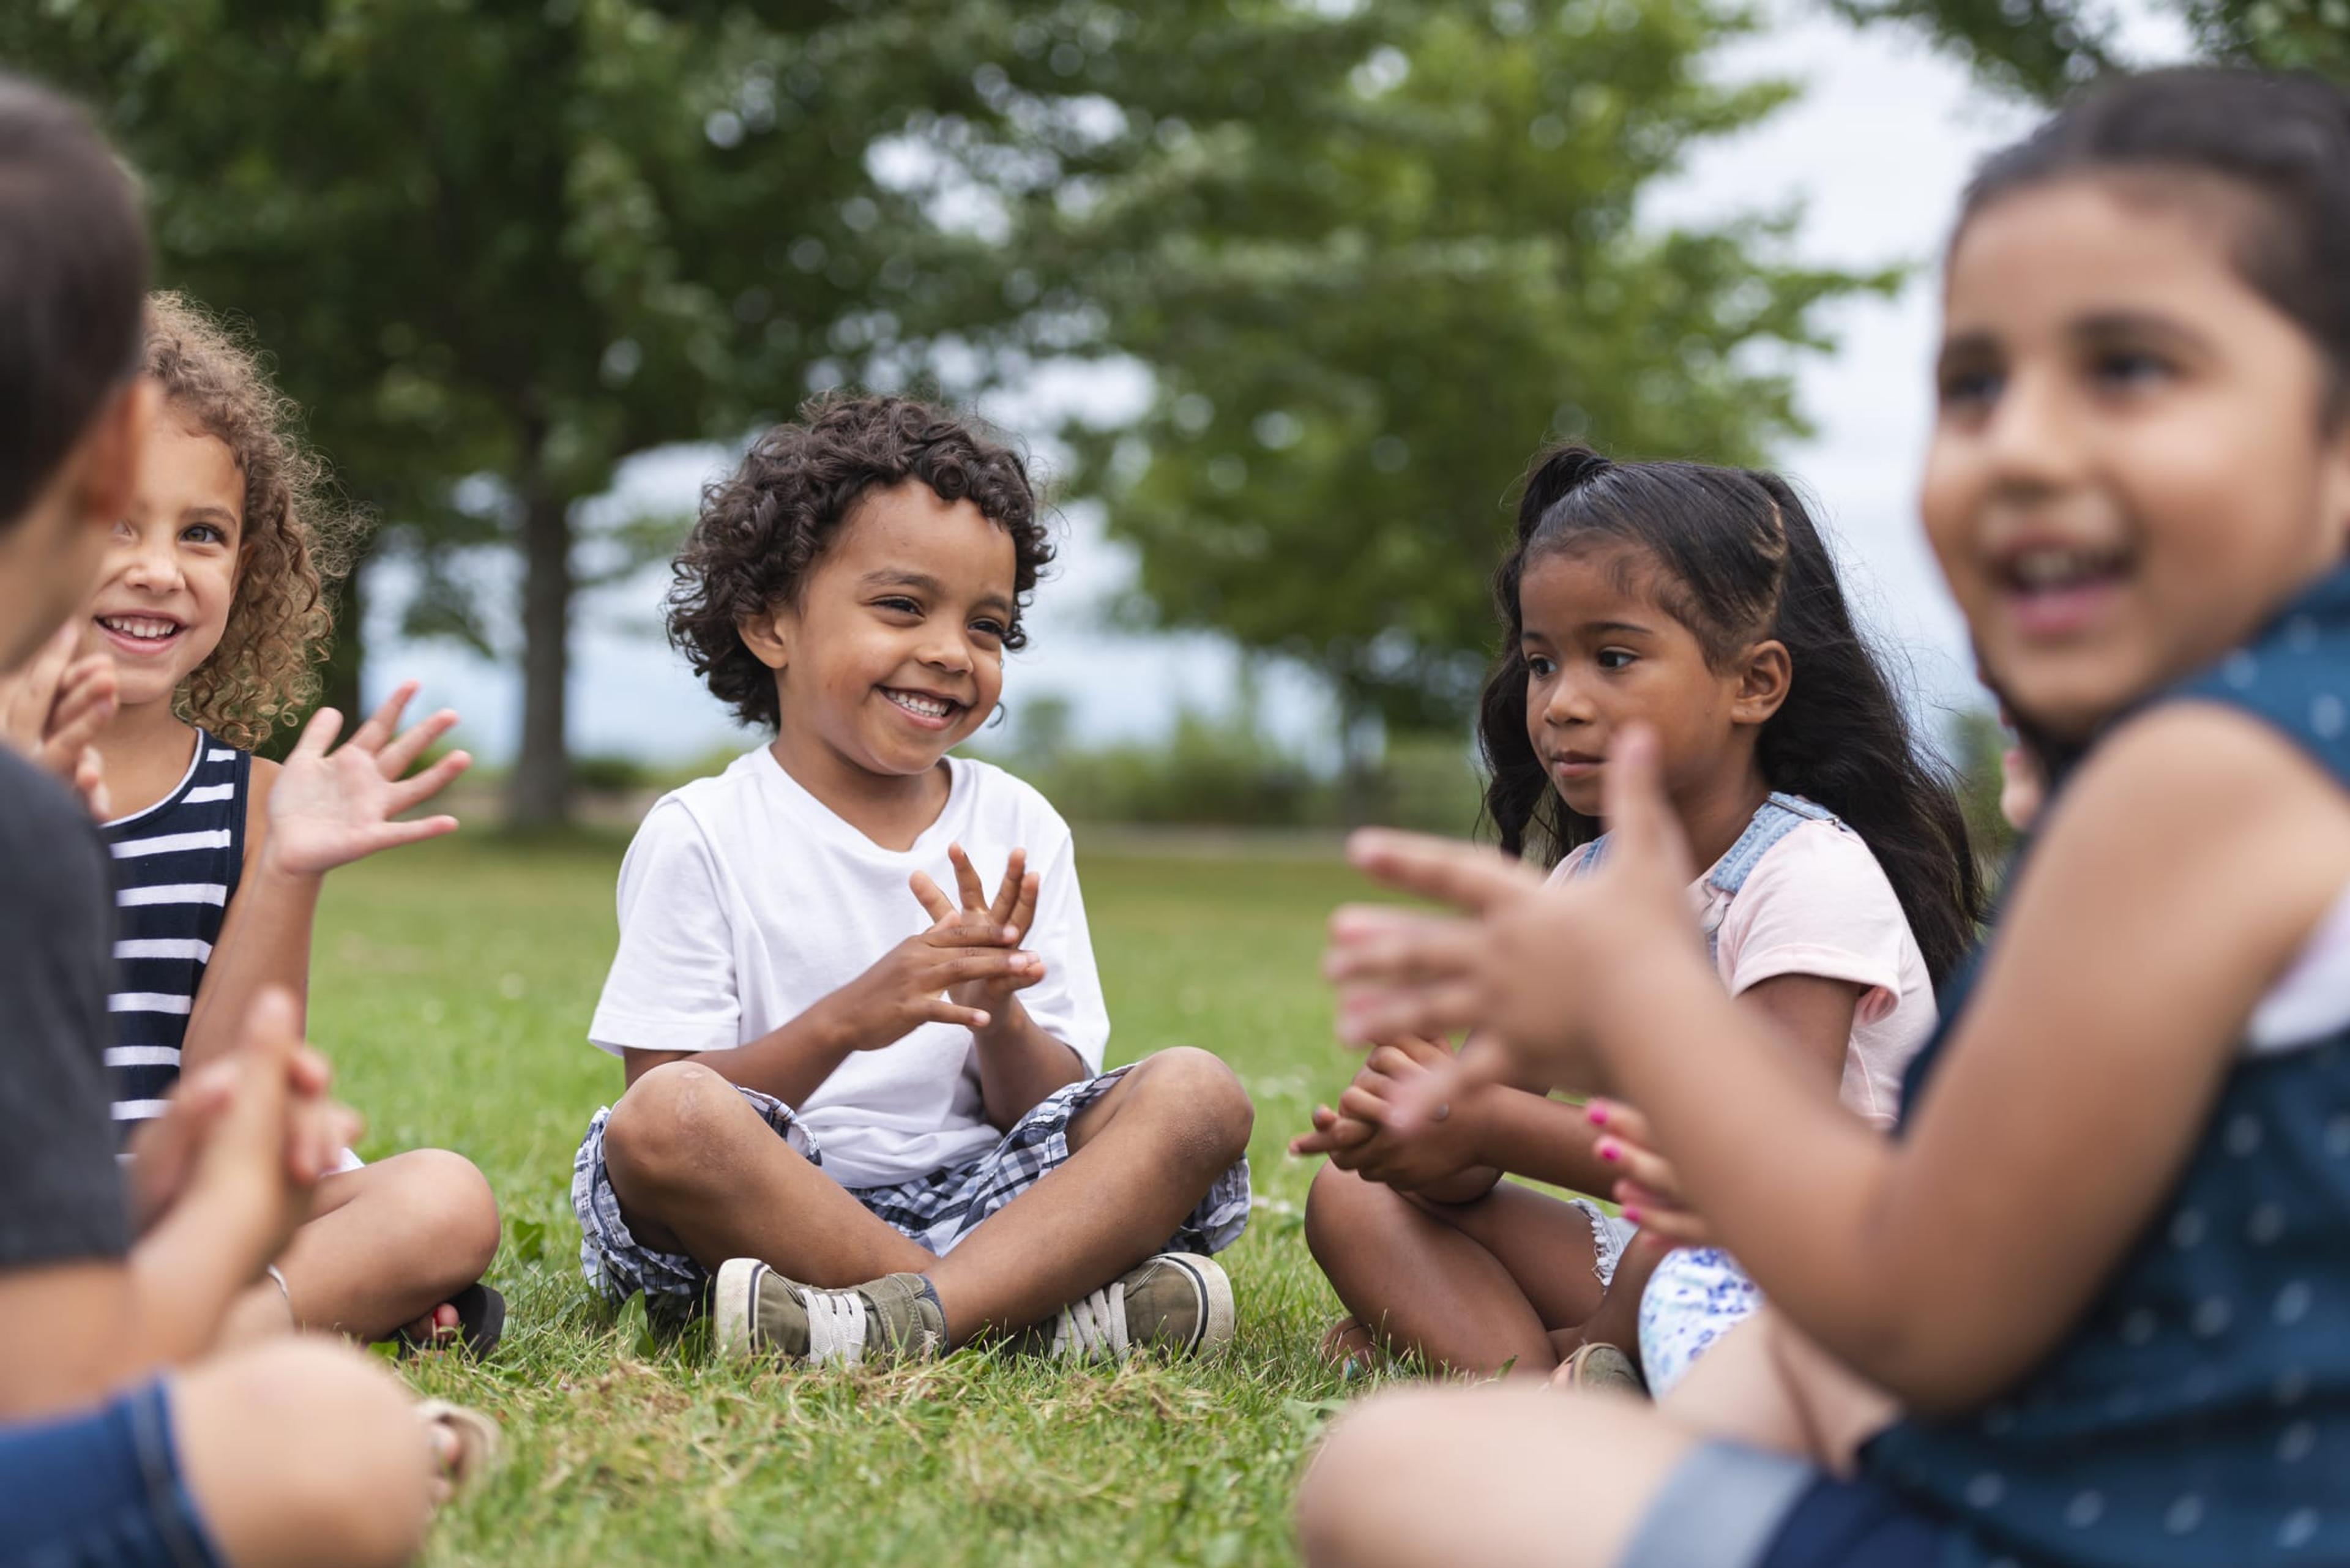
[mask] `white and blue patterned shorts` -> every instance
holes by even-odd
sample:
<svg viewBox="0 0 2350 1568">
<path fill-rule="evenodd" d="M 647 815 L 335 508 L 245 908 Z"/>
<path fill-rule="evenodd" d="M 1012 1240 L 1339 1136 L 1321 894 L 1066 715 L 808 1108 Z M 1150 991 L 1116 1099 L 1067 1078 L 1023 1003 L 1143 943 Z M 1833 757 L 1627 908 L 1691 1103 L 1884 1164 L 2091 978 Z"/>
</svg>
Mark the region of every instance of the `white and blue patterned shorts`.
<svg viewBox="0 0 2350 1568">
<path fill-rule="evenodd" d="M 1727 1252 L 1716 1248 L 1679 1248 L 1667 1254 L 1649 1279 L 1641 1299 L 1638 1322 L 1642 1370 L 1653 1396 L 1662 1397 L 1685 1376 L 1690 1366 L 1723 1334 L 1751 1316 L 1762 1303 L 1760 1290 Z"/>
<path fill-rule="evenodd" d="M 1003 1207 L 1070 1157 L 1067 1125 L 1128 1071 L 1123 1067 L 1059 1088 L 1029 1110 L 993 1148 L 976 1158 L 899 1184 L 845 1189 L 878 1219 L 941 1256 Z M 691 1257 L 649 1248 L 630 1234 L 609 1181 L 603 1147 L 609 1106 L 597 1112 L 576 1154 L 571 1200 L 582 1231 L 581 1267 L 588 1282 L 616 1306 L 639 1292 L 645 1293 L 649 1315 L 673 1322 L 699 1310 L 711 1273 Z M 1231 1245 L 1245 1230 L 1251 1207 L 1250 1169 L 1244 1158 L 1222 1172 L 1162 1251 L 1212 1253 Z M 813 1166 L 822 1167 L 822 1151 L 789 1106 L 771 1096 L 735 1085 L 777 1135 Z"/>
</svg>

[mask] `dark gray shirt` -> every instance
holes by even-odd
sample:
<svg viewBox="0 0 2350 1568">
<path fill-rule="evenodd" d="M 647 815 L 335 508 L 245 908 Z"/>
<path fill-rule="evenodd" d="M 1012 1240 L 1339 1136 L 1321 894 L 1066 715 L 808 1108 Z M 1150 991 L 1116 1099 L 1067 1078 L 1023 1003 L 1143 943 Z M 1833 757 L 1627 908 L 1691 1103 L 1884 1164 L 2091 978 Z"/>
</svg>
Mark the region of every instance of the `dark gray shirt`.
<svg viewBox="0 0 2350 1568">
<path fill-rule="evenodd" d="M 125 1255 L 130 1240 L 123 1184 L 116 1160 L 104 1050 L 109 1038 L 108 996 L 113 960 L 110 860 L 94 826 L 69 792 L 11 752 L 0 746 L 0 1269 Z"/>
</svg>

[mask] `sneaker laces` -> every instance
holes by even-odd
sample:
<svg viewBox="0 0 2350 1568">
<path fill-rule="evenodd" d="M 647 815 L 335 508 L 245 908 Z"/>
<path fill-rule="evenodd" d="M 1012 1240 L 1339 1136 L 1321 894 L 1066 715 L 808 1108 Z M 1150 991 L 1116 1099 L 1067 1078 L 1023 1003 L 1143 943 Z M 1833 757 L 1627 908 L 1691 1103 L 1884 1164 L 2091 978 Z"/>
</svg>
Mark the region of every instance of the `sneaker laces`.
<svg viewBox="0 0 2350 1568">
<path fill-rule="evenodd" d="M 1125 1360 L 1129 1349 L 1128 1324 L 1125 1308 L 1126 1285 L 1122 1279 L 1096 1291 L 1064 1308 L 1056 1319 L 1049 1355 L 1055 1356 L 1072 1355 L 1080 1360 L 1104 1356 L 1113 1360 Z"/>
<path fill-rule="evenodd" d="M 832 1291 L 807 1289 L 802 1293 L 808 1335 L 807 1361 L 811 1366 L 837 1365 L 850 1369 L 858 1366 L 866 1345 L 867 1303 L 860 1291 Z"/>
</svg>

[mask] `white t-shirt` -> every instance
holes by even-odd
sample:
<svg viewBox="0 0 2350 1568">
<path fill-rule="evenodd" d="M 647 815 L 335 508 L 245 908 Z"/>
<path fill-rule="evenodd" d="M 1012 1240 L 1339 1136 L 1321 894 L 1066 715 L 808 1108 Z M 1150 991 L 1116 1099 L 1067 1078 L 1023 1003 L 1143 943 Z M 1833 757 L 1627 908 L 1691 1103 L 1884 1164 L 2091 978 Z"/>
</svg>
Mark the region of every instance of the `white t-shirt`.
<svg viewBox="0 0 2350 1568">
<path fill-rule="evenodd" d="M 1787 833 L 1755 863 L 1734 898 L 1700 880 L 1690 888 L 1701 922 L 1717 922 L 1716 965 L 1733 997 L 1773 977 L 1798 973 L 1845 981 L 1861 987 L 1845 1063 L 1840 1099 L 1846 1106 L 1880 1128 L 1893 1126 L 1898 1109 L 1902 1073 L 1933 1031 L 1938 1016 L 1931 979 L 1895 891 L 1866 844 L 1851 830 L 1833 822 L 1807 821 Z M 1553 881 L 1564 880 L 1588 848 L 1578 846 L 1553 873 Z"/>
<path fill-rule="evenodd" d="M 893 947 L 933 923 L 907 885 L 918 868 L 954 897 L 949 844 L 962 844 L 993 895 L 1012 849 L 1024 848 L 1040 880 L 1036 915 L 1020 944 L 1044 960 L 1045 977 L 1019 996 L 1035 1023 L 1075 1050 L 1090 1074 L 1099 1072 L 1109 1030 L 1066 824 L 1035 788 L 987 763 L 951 757 L 951 793 L 941 814 L 908 852 L 884 848 L 818 803 L 763 747 L 660 799 L 637 831 L 619 874 L 618 950 L 589 1030 L 590 1042 L 608 1051 L 721 1052 L 758 1040 L 861 974 Z M 971 1031 L 934 1023 L 882 1049 L 852 1054 L 795 1110 L 822 1151 L 826 1171 L 847 1187 L 891 1185 L 976 1158 L 1002 1136 L 985 1118 Z"/>
</svg>

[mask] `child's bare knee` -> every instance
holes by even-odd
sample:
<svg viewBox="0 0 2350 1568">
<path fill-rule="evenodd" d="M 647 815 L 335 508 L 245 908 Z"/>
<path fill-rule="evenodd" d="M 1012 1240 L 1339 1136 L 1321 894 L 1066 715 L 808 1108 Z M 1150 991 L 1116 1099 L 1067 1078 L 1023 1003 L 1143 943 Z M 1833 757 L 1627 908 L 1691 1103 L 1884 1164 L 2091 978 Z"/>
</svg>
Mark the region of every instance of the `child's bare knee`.
<svg viewBox="0 0 2350 1568">
<path fill-rule="evenodd" d="M 733 1085 L 713 1070 L 693 1062 L 671 1062 L 653 1068 L 639 1078 L 611 1110 L 604 1130 L 606 1165 L 625 1179 L 632 1177 L 641 1183 L 660 1185 L 700 1164 L 718 1141 L 726 1124 L 742 1111 L 743 1102 Z"/>
<path fill-rule="evenodd" d="M 1388 1532 L 1378 1503 L 1391 1497 L 1400 1480 L 1412 1475 L 1419 1459 L 1413 1442 L 1418 1408 L 1429 1397 L 1420 1391 L 1383 1396 L 1357 1405 L 1334 1424 L 1301 1482 L 1296 1508 L 1300 1543 L 1307 1562 L 1318 1568 L 1338 1568 L 1386 1560 L 1382 1539 Z"/>
<path fill-rule="evenodd" d="M 1352 1243 L 1364 1231 L 1365 1199 L 1371 1196 L 1371 1185 L 1352 1172 L 1326 1163 L 1316 1170 L 1309 1185 L 1304 1216 L 1304 1232 L 1311 1255 L 1326 1267 L 1335 1250 Z"/>
<path fill-rule="evenodd" d="M 391 1377 L 364 1357 L 320 1341 L 287 1340 L 193 1372 L 182 1380 L 182 1452 L 192 1488 L 232 1558 L 335 1563 L 362 1568 L 407 1563 L 419 1552 L 431 1517 L 433 1461 L 428 1438 L 407 1395 Z"/>
<path fill-rule="evenodd" d="M 500 1217 L 495 1197 L 485 1177 L 470 1160 L 451 1151 L 421 1148 L 400 1157 L 406 1169 L 403 1208 L 413 1217 L 433 1263 L 445 1266 L 451 1279 L 461 1285 L 480 1278 L 494 1256 L 500 1237 Z"/>
<path fill-rule="evenodd" d="M 1219 1170 L 1243 1157 L 1253 1127 L 1254 1108 L 1247 1092 L 1230 1066 L 1214 1054 L 1197 1047 L 1179 1046 L 1161 1051 L 1149 1057 L 1142 1085 L 1165 1104 L 1176 1108 L 1187 1131 L 1197 1140 L 1203 1162 Z"/>
</svg>

